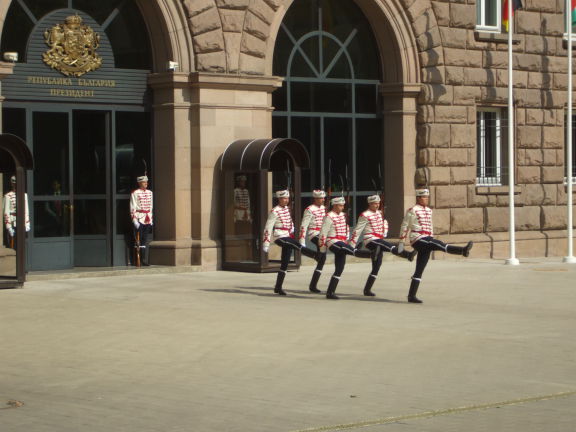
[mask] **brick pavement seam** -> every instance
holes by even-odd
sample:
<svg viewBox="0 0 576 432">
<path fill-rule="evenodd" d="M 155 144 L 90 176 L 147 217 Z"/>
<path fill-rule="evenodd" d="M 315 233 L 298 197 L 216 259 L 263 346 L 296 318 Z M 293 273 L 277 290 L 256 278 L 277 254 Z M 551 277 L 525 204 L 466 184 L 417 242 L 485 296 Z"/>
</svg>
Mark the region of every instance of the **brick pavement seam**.
<svg viewBox="0 0 576 432">
<path fill-rule="evenodd" d="M 566 391 L 562 392 L 546 395 L 515 399 L 504 401 L 482 404 L 428 411 L 420 413 L 396 416 L 345 424 L 322 426 L 296 430 L 291 432 L 328 432 L 344 430 L 349 430 L 358 428 L 388 424 L 406 420 L 410 420 L 434 417 L 478 410 L 484 410 L 501 407 L 555 399 L 563 398 L 576 395 L 576 391 Z"/>
</svg>

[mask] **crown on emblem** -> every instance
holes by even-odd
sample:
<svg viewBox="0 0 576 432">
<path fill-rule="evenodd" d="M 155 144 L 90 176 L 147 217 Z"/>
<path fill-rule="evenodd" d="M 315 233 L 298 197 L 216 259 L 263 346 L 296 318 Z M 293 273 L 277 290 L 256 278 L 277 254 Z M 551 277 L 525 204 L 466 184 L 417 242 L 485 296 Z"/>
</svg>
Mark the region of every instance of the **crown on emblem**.
<svg viewBox="0 0 576 432">
<path fill-rule="evenodd" d="M 73 26 L 77 26 L 81 25 L 82 21 L 83 21 L 81 17 L 77 14 L 76 15 L 68 16 L 65 20 L 66 24 Z"/>
</svg>

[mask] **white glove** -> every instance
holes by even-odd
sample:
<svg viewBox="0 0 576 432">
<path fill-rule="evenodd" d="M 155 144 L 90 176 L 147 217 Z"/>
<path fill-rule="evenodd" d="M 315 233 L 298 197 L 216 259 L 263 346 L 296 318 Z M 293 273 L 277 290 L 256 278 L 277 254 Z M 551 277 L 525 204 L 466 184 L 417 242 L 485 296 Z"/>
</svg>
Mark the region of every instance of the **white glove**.
<svg viewBox="0 0 576 432">
<path fill-rule="evenodd" d="M 398 253 L 402 253 L 404 251 L 405 247 L 404 242 L 400 242 L 397 247 L 398 251 Z"/>
<path fill-rule="evenodd" d="M 133 222 L 135 229 L 139 229 L 140 225 L 140 223 L 136 220 L 133 221 Z"/>
<path fill-rule="evenodd" d="M 305 239 L 301 239 L 300 242 L 300 244 L 304 247 L 306 247 L 306 241 Z"/>
<path fill-rule="evenodd" d="M 14 237 L 15 236 L 15 232 L 13 228 L 11 226 L 10 228 L 9 226 L 8 231 L 10 237 Z"/>
<path fill-rule="evenodd" d="M 263 246 L 263 249 L 264 253 L 268 253 L 269 249 L 269 246 Z"/>
</svg>

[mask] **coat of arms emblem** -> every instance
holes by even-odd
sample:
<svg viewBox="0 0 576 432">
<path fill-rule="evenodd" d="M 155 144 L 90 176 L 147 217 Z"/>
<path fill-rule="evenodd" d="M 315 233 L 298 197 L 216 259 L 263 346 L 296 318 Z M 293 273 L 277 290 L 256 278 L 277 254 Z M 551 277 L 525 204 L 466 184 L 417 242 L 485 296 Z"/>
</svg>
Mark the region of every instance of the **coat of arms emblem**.
<svg viewBox="0 0 576 432">
<path fill-rule="evenodd" d="M 51 48 L 43 54 L 43 59 L 46 64 L 52 68 L 57 70 L 67 76 L 79 77 L 90 71 L 98 69 L 102 64 L 102 58 L 96 51 L 100 43 L 100 37 L 91 27 L 82 24 L 82 18 L 78 15 L 73 15 L 66 18 L 64 24 L 58 24 L 50 29 L 45 31 L 44 35 L 46 44 Z"/>
</svg>

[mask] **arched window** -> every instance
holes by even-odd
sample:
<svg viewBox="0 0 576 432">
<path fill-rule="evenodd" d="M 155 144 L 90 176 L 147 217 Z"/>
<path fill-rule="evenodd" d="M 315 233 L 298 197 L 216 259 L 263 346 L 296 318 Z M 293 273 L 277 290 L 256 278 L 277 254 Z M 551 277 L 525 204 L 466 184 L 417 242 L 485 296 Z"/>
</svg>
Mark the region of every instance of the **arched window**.
<svg viewBox="0 0 576 432">
<path fill-rule="evenodd" d="M 323 186 L 339 192 L 343 183 L 351 198 L 351 215 L 355 215 L 365 204 L 364 196 L 374 194 L 374 182 L 380 187 L 379 167 L 382 157 L 382 120 L 378 88 L 381 80 L 379 53 L 369 22 L 352 0 L 308 0 L 294 2 L 283 20 L 276 42 L 274 57 L 274 74 L 285 77 L 284 86 L 273 94 L 273 135 L 297 138 L 306 145 L 311 156 L 312 170 L 304 174 L 302 188 L 306 191 Z M 278 179 L 278 186 L 282 186 L 282 179 Z M 312 196 L 304 193 L 304 197 Z"/>
<path fill-rule="evenodd" d="M 140 11 L 134 1 L 120 0 L 13 0 L 6 16 L 0 47 L 1 52 L 18 52 L 20 62 L 26 62 L 27 45 L 30 34 L 38 22 L 48 14 L 58 9 L 71 9 L 83 11 L 97 22 L 105 32 L 112 46 L 116 68 L 152 70 L 150 43 L 146 36 L 148 32 Z"/>
</svg>

